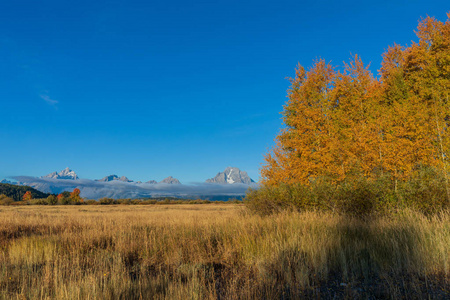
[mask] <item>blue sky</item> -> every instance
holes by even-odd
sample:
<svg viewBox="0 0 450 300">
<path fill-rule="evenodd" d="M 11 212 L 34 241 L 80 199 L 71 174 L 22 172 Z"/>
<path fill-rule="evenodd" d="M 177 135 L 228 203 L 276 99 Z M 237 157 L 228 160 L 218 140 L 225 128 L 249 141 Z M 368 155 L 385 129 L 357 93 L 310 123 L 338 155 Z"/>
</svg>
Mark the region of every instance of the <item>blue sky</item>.
<svg viewBox="0 0 450 300">
<path fill-rule="evenodd" d="M 171 175 L 185 183 L 203 181 L 230 165 L 245 170 L 257 181 L 263 156 L 273 144 L 273 140 L 282 125 L 279 114 L 285 101 L 289 83 L 286 77 L 293 76 L 297 62 L 308 67 L 315 58 L 321 57 L 339 66 L 353 54 L 359 54 L 374 72 L 379 68 L 383 51 L 395 42 L 404 45 L 415 39 L 414 31 L 420 18 L 429 15 L 444 21 L 450 8 L 448 1 L 149 1 L 17 1 L 1 1 L 0 14 L 0 179 L 19 175 L 40 176 L 69 166 L 83 178 L 100 178 L 110 174 L 124 175 L 134 180 L 160 180 Z"/>
</svg>

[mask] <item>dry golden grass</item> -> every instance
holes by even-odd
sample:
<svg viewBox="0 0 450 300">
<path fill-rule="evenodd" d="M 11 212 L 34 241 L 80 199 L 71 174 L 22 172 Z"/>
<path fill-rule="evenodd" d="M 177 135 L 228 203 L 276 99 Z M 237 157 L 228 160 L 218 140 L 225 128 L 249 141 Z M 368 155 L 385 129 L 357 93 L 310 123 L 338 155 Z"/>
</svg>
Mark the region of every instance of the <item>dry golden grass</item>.
<svg viewBox="0 0 450 300">
<path fill-rule="evenodd" d="M 431 218 L 409 211 L 369 221 L 364 221 L 326 213 L 287 213 L 264 218 L 248 214 L 242 205 L 203 205 L 117 206 L 40 206 L 0 207 L 0 298 L 37 299 L 215 299 L 346 298 L 427 298 L 442 299 L 450 297 L 449 287 L 450 271 L 450 213 L 444 212 Z"/>
</svg>

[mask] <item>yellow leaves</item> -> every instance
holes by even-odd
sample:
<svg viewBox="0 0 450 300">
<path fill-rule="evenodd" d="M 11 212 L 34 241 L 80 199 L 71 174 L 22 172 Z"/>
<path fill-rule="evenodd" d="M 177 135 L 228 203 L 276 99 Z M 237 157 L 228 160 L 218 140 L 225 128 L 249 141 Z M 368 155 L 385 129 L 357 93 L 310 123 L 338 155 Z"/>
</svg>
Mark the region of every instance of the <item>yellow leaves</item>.
<svg viewBox="0 0 450 300">
<path fill-rule="evenodd" d="M 291 87 L 288 92 L 289 99 L 284 107 L 283 120 L 288 127 L 277 138 L 277 144 L 273 151 L 266 156 L 266 163 L 261 170 L 264 183 L 270 184 L 299 182 L 308 184 L 312 178 L 323 176 L 331 176 L 338 181 L 342 180 L 352 172 L 358 170 L 367 176 L 375 176 L 379 170 L 389 172 L 399 179 L 406 178 L 418 164 L 437 165 L 446 165 L 450 152 L 450 102 L 448 98 L 450 91 L 450 20 L 443 23 L 427 17 L 419 24 L 417 34 L 420 40 L 409 47 L 396 45 L 389 47 L 384 55 L 380 72 L 380 79 L 375 79 L 361 59 L 356 54 L 344 68 L 343 72 L 337 71 L 323 60 L 316 61 L 312 67 L 306 71 L 302 66 L 298 66 L 295 78 L 291 79 Z"/>
</svg>

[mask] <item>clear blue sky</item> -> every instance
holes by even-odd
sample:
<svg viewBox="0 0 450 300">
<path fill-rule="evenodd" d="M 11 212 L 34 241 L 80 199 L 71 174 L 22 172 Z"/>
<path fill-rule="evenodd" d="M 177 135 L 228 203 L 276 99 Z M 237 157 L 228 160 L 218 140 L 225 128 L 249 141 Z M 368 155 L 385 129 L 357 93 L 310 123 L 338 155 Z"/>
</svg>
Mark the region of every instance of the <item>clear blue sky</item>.
<svg viewBox="0 0 450 300">
<path fill-rule="evenodd" d="M 257 181 L 264 153 L 273 145 L 273 140 L 282 125 L 279 114 L 286 99 L 287 77 L 293 76 L 297 62 L 309 67 L 315 58 L 322 57 L 339 66 L 350 57 L 350 53 L 361 55 L 364 62 L 371 62 L 374 73 L 379 68 L 382 52 L 392 43 L 409 44 L 415 37 L 414 31 L 420 18 L 429 15 L 444 21 L 450 8 L 449 1 L 274 1 L 34 1 L 1 1 L 0 15 L 0 178 L 19 175 L 40 176 L 69 166 L 83 178 L 100 178 L 110 174 L 124 175 L 134 180 L 159 180 L 171 175 L 186 183 L 205 180 L 228 166 L 239 167 Z"/>
</svg>

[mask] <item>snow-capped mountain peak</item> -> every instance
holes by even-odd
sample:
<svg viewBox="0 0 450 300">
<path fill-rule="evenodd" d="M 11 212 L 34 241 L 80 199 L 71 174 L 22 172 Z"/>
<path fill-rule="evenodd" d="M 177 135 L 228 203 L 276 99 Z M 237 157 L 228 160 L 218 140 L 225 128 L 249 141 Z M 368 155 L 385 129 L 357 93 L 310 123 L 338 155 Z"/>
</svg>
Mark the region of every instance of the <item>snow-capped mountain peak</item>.
<svg viewBox="0 0 450 300">
<path fill-rule="evenodd" d="M 75 180 L 79 179 L 78 175 L 72 170 L 71 169 L 67 167 L 67 168 L 59 172 L 53 172 L 45 176 L 40 177 L 42 178 L 63 179 Z"/>
<path fill-rule="evenodd" d="M 223 171 L 225 172 L 220 172 L 213 178 L 206 180 L 207 183 L 232 184 L 237 183 L 251 184 L 255 182 L 250 178 L 246 172 L 234 167 L 228 167 Z"/>
</svg>

